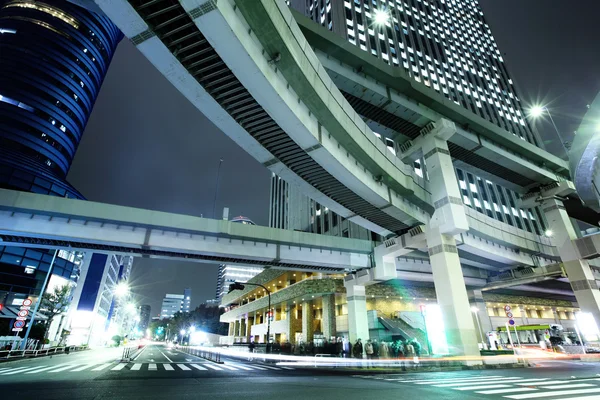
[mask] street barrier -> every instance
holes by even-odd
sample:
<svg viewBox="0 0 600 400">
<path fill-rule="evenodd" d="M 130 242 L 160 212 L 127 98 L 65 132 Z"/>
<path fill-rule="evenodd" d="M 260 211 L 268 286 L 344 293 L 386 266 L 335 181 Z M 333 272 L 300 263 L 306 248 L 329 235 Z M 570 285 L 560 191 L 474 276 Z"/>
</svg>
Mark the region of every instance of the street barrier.
<svg viewBox="0 0 600 400">
<path fill-rule="evenodd" d="M 136 346 L 131 346 L 123 348 L 123 350 L 121 362 L 128 362 L 134 359 L 141 353 L 144 348 L 144 345 L 140 345 Z"/>
<path fill-rule="evenodd" d="M 55 347 L 46 349 L 34 350 L 6 350 L 0 351 L 0 360 L 6 360 L 20 358 L 31 358 L 47 356 L 51 356 L 57 354 L 67 354 L 72 351 L 80 351 L 89 349 L 87 346 L 65 346 L 63 347 Z"/>
<path fill-rule="evenodd" d="M 219 364 L 224 364 L 221 360 L 221 352 L 217 349 L 198 348 L 187 346 L 182 346 L 181 349 L 184 352 L 191 355 L 194 355 Z"/>
</svg>

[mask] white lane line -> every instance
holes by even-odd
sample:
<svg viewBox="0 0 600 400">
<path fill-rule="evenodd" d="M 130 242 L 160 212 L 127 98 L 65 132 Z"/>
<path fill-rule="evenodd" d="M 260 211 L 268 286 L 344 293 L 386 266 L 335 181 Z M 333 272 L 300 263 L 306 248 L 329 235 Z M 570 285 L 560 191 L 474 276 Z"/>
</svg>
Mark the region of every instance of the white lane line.
<svg viewBox="0 0 600 400">
<path fill-rule="evenodd" d="M 234 370 L 237 371 L 238 369 L 232 366 L 224 364 L 219 365 L 223 368 L 230 370 Z"/>
<path fill-rule="evenodd" d="M 177 364 L 178 367 L 182 370 L 186 371 L 190 371 L 191 369 L 184 364 Z"/>
<path fill-rule="evenodd" d="M 42 369 L 46 366 L 38 366 L 36 367 L 31 367 L 27 369 L 24 370 L 12 371 L 2 374 L 5 375 L 11 375 L 15 374 L 24 373 L 27 371 L 34 372 L 32 371 Z"/>
<path fill-rule="evenodd" d="M 535 391 L 538 389 L 532 388 L 510 388 L 508 389 L 498 389 L 492 390 L 478 391 L 475 393 L 482 394 L 500 394 L 507 393 L 522 392 L 531 391 Z"/>
<path fill-rule="evenodd" d="M 79 372 L 84 370 L 88 368 L 90 368 L 97 364 L 93 363 L 95 364 L 87 364 L 75 369 L 73 369 L 70 371 L 68 372 Z"/>
<path fill-rule="evenodd" d="M 169 364 L 163 364 L 163 368 L 168 371 L 172 371 L 175 369 Z"/>
<path fill-rule="evenodd" d="M 260 370 L 266 370 L 266 368 L 253 365 L 251 366 L 250 367 L 250 368 Z"/>
<path fill-rule="evenodd" d="M 157 365 L 153 363 L 151 363 L 150 365 L 149 363 L 148 370 L 151 370 L 156 371 L 157 369 Z"/>
<path fill-rule="evenodd" d="M 592 384 L 587 384 L 581 383 L 583 384 L 566 384 L 562 385 L 544 386 L 540 386 L 541 388 L 553 390 L 556 389 L 568 389 L 577 388 L 597 386 Z"/>
<path fill-rule="evenodd" d="M 130 370 L 135 371 L 137 371 L 141 369 L 142 364 L 141 363 L 137 363 L 133 365 L 130 369 Z"/>
<path fill-rule="evenodd" d="M 431 386 L 440 387 L 450 387 L 467 386 L 471 386 L 479 384 L 488 384 L 511 383 L 521 383 L 527 380 L 517 379 L 503 380 L 497 379 L 492 380 L 466 382 L 452 383 L 436 384 Z"/>
<path fill-rule="evenodd" d="M 117 365 L 110 370 L 112 371 L 118 371 L 123 369 L 127 364 L 128 363 L 121 363 Z"/>
<path fill-rule="evenodd" d="M 447 383 L 473 382 L 491 381 L 495 381 L 501 379 L 524 379 L 517 376 L 504 377 L 502 376 L 496 376 L 492 377 L 479 378 L 451 379 L 441 379 L 437 380 L 419 381 L 416 382 L 417 385 L 431 385 Z M 408 384 L 411 381 L 407 381 Z"/>
<path fill-rule="evenodd" d="M 24 372 L 27 374 L 31 374 L 43 372 L 57 368 L 59 368 L 67 364 L 58 364 L 60 365 L 56 365 L 47 367 L 33 371 L 28 372 Z"/>
<path fill-rule="evenodd" d="M 245 366 L 243 366 L 239 364 L 235 364 L 235 367 L 238 368 L 245 370 L 251 370 L 253 369 Z"/>
<path fill-rule="evenodd" d="M 136 357 L 131 360 L 134 361 L 140 357 L 145 351 L 148 347 L 146 345 L 142 350 Z"/>
<path fill-rule="evenodd" d="M 67 365 L 61 368 L 55 369 L 48 372 L 50 373 L 56 373 L 67 370 L 73 368 L 77 367 L 79 365 Z"/>
<path fill-rule="evenodd" d="M 161 351 L 160 351 L 163 356 L 170 362 L 174 362 L 172 360 Z"/>
<path fill-rule="evenodd" d="M 458 378 L 454 379 L 450 378 L 438 379 L 430 380 L 432 379 L 422 380 L 406 380 L 406 378 L 398 378 L 403 380 L 401 382 L 409 383 L 424 384 L 450 382 L 471 381 L 475 381 L 487 379 L 496 379 L 500 378 L 511 379 L 520 378 L 516 377 L 492 376 L 485 376 L 475 377 L 471 376 L 467 378 Z"/>
<path fill-rule="evenodd" d="M 211 364 L 204 364 L 204 366 L 205 366 L 212 369 L 217 370 L 222 370 L 222 368 L 216 366 Z"/>
<path fill-rule="evenodd" d="M 496 389 L 507 388 L 512 387 L 509 385 L 501 384 L 498 384 L 494 385 L 483 385 L 469 386 L 465 387 L 453 388 L 455 390 L 465 391 L 466 390 L 475 390 Z"/>
<path fill-rule="evenodd" d="M 504 396 L 505 398 L 509 398 L 518 400 L 523 399 L 537 398 L 546 397 L 558 396 L 573 395 L 585 394 L 590 393 L 600 393 L 600 388 L 594 388 L 592 389 L 580 389 L 574 390 L 554 391 L 539 393 L 541 392 L 535 393 L 524 394 L 518 395 L 514 395 Z"/>
<path fill-rule="evenodd" d="M 190 366 L 198 370 L 206 371 L 206 368 L 203 367 L 196 364 L 190 364 Z"/>
<path fill-rule="evenodd" d="M 1 371 L 0 374 L 1 375 L 7 374 L 8 372 L 15 371 L 21 371 L 26 369 L 30 367 L 19 367 L 17 368 L 12 368 L 5 371 Z"/>
<path fill-rule="evenodd" d="M 269 366 L 263 365 L 262 366 L 262 367 L 273 370 L 280 370 L 280 368 L 276 367 Z"/>
<path fill-rule="evenodd" d="M 107 364 L 102 364 L 97 367 L 92 369 L 91 371 L 100 371 L 106 368 L 111 365 L 113 364 L 111 363 L 105 363 Z"/>
<path fill-rule="evenodd" d="M 593 396 L 587 396 L 579 397 L 581 396 L 576 397 L 564 398 L 560 400 L 583 400 L 581 399 L 588 400 L 600 400 L 600 395 L 595 395 Z"/>
<path fill-rule="evenodd" d="M 283 367 L 279 367 L 287 370 L 296 370 L 294 368 L 282 366 Z"/>
</svg>

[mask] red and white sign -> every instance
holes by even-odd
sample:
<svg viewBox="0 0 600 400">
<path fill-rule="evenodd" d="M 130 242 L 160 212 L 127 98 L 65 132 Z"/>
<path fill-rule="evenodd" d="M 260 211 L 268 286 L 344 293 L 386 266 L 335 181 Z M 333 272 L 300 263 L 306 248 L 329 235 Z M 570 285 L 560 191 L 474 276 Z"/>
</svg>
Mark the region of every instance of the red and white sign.
<svg viewBox="0 0 600 400">
<path fill-rule="evenodd" d="M 18 312 L 18 316 L 21 317 L 26 317 L 29 313 L 29 311 L 27 310 L 21 310 Z"/>
<path fill-rule="evenodd" d="M 22 306 L 31 306 L 32 302 L 32 300 L 28 298 L 24 300 L 23 301 Z"/>
<path fill-rule="evenodd" d="M 511 311 L 511 309 L 510 305 L 505 305 L 504 308 L 505 311 L 507 312 Z"/>
</svg>

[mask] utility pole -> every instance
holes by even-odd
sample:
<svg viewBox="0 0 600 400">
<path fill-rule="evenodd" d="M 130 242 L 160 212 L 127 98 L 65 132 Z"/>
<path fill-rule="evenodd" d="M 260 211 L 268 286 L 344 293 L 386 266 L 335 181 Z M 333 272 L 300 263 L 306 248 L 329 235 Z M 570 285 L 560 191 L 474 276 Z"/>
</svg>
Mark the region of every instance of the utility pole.
<svg viewBox="0 0 600 400">
<path fill-rule="evenodd" d="M 223 158 L 220 158 L 217 172 L 216 183 L 214 199 L 213 204 L 212 219 L 216 218 L 216 203 L 218 195 L 220 172 L 221 166 L 223 162 Z"/>
</svg>

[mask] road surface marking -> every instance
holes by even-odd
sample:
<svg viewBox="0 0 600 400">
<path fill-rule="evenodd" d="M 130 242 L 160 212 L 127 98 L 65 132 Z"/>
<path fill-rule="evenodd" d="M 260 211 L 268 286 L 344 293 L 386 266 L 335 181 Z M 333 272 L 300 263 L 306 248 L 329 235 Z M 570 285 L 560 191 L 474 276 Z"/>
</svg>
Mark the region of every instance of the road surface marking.
<svg viewBox="0 0 600 400">
<path fill-rule="evenodd" d="M 492 381 L 506 379 L 523 379 L 519 377 L 481 377 L 479 378 L 474 378 L 454 379 L 456 380 L 450 379 L 433 380 L 423 381 L 419 381 L 415 383 L 418 385 L 429 385 L 433 384 L 456 383 L 462 383 L 486 381 Z M 411 381 L 406 381 L 409 382 Z"/>
<path fill-rule="evenodd" d="M 160 351 L 163 356 L 170 362 L 174 362 L 172 360 L 161 351 Z"/>
<path fill-rule="evenodd" d="M 233 370 L 237 371 L 238 369 L 232 366 L 224 364 L 219 365 L 223 368 L 231 370 Z"/>
<path fill-rule="evenodd" d="M 583 384 L 566 384 L 562 385 L 546 386 L 541 386 L 542 388 L 547 389 L 553 390 L 556 389 L 567 389 L 576 388 L 587 387 L 596 386 L 594 385 L 581 383 Z"/>
<path fill-rule="evenodd" d="M 483 384 L 487 384 L 510 383 L 520 383 L 524 381 L 520 379 L 492 379 L 494 380 L 471 381 L 467 382 L 449 383 L 437 384 L 431 385 L 437 387 L 449 387 L 470 386 Z"/>
<path fill-rule="evenodd" d="M 492 390 L 478 391 L 475 393 L 482 394 L 498 394 L 509 393 L 520 392 L 531 391 L 535 391 L 538 389 L 532 388 L 510 388 L 508 389 L 498 389 Z"/>
<path fill-rule="evenodd" d="M 175 369 L 169 364 L 163 364 L 164 369 L 168 371 L 172 371 Z"/>
<path fill-rule="evenodd" d="M 454 388 L 452 389 L 457 390 L 464 391 L 467 390 L 475 390 L 496 389 L 507 388 L 511 387 L 510 385 L 500 384 L 494 384 L 490 385 L 480 385 L 464 387 Z"/>
<path fill-rule="evenodd" d="M 269 366 L 263 365 L 262 366 L 262 367 L 273 370 L 280 370 L 280 368 L 276 367 Z"/>
<path fill-rule="evenodd" d="M 147 348 L 147 346 L 144 346 L 141 352 L 139 352 L 139 354 L 131 360 L 134 361 L 140 357 L 142 353 L 144 353 Z"/>
<path fill-rule="evenodd" d="M 127 364 L 125 363 L 121 363 L 117 365 L 110 370 L 112 371 L 118 371 L 123 369 Z"/>
<path fill-rule="evenodd" d="M 518 395 L 514 395 L 504 396 L 505 398 L 509 398 L 518 400 L 523 399 L 537 398 L 546 397 L 558 396 L 573 395 L 585 394 L 590 393 L 600 393 L 600 388 L 594 388 L 592 389 L 580 389 L 574 390 L 554 391 L 539 393 L 533 393 Z"/>
<path fill-rule="evenodd" d="M 287 370 L 294 370 L 294 368 L 282 366 L 283 367 L 279 367 Z"/>
<path fill-rule="evenodd" d="M 153 371 L 157 370 L 157 365 L 153 363 L 151 363 L 150 365 L 149 363 L 148 370 L 155 370 Z"/>
<path fill-rule="evenodd" d="M 112 364 L 113 363 L 108 363 L 104 364 L 101 364 L 101 365 L 97 367 L 92 369 L 91 371 L 100 371 L 106 368 Z"/>
<path fill-rule="evenodd" d="M 266 368 L 253 365 L 251 366 L 250 367 L 250 368 L 260 370 L 266 370 Z"/>
<path fill-rule="evenodd" d="M 466 378 L 454 378 L 456 379 L 449 378 L 430 380 L 432 379 L 422 380 L 405 380 L 405 378 L 400 378 L 402 383 L 403 382 L 419 384 L 428 384 L 435 383 L 450 382 L 471 381 L 475 381 L 499 378 L 506 378 L 515 379 L 520 377 L 507 377 L 499 376 L 471 377 L 473 376 Z"/>
<path fill-rule="evenodd" d="M 67 364 L 60 364 L 58 365 L 57 365 L 46 367 L 42 369 L 34 370 L 36 371 L 25 372 L 26 374 L 30 374 L 43 372 L 46 371 L 66 365 Z"/>
<path fill-rule="evenodd" d="M 251 368 L 237 364 L 235 364 L 235 367 L 245 370 L 252 370 L 252 368 Z"/>
<path fill-rule="evenodd" d="M 587 400 L 600 400 L 600 395 L 595 395 L 593 396 L 575 397 L 560 399 L 563 400 L 580 400 L 584 399 Z"/>
<path fill-rule="evenodd" d="M 59 372 L 72 368 L 77 367 L 76 363 L 75 365 L 67 365 L 63 367 L 59 368 L 49 371 L 49 373 L 55 373 Z"/>
<path fill-rule="evenodd" d="M 24 370 L 12 371 L 2 374 L 4 375 L 10 375 L 24 373 L 27 371 L 34 372 L 32 371 L 42 369 L 46 366 L 39 366 L 35 367 L 31 367 L 27 369 Z"/>
<path fill-rule="evenodd" d="M 196 364 L 190 364 L 190 366 L 198 370 L 201 370 L 206 371 L 206 368 L 203 367 Z"/>
<path fill-rule="evenodd" d="M 3 375 L 9 372 L 18 370 L 21 371 L 26 369 L 29 367 L 20 367 L 13 369 L 9 369 L 5 371 L 0 371 L 0 375 Z"/>
<path fill-rule="evenodd" d="M 135 371 L 140 370 L 140 369 L 142 365 L 141 363 L 137 363 L 133 365 L 130 369 L 130 370 Z"/>
<path fill-rule="evenodd" d="M 212 369 L 217 370 L 222 370 L 222 368 L 216 366 L 211 364 L 204 364 L 204 366 L 205 366 Z"/>
<path fill-rule="evenodd" d="M 184 364 L 177 364 L 178 367 L 182 370 L 186 371 L 190 371 L 191 369 Z"/>
<path fill-rule="evenodd" d="M 90 368 L 97 364 L 87 364 L 72 370 L 69 372 L 80 372 L 88 368 Z"/>
<path fill-rule="evenodd" d="M 534 386 L 547 385 L 554 385 L 565 384 L 570 383 L 567 381 L 543 381 L 545 382 L 535 383 L 515 383 L 522 386 L 526 386 L 530 385 Z"/>
</svg>

